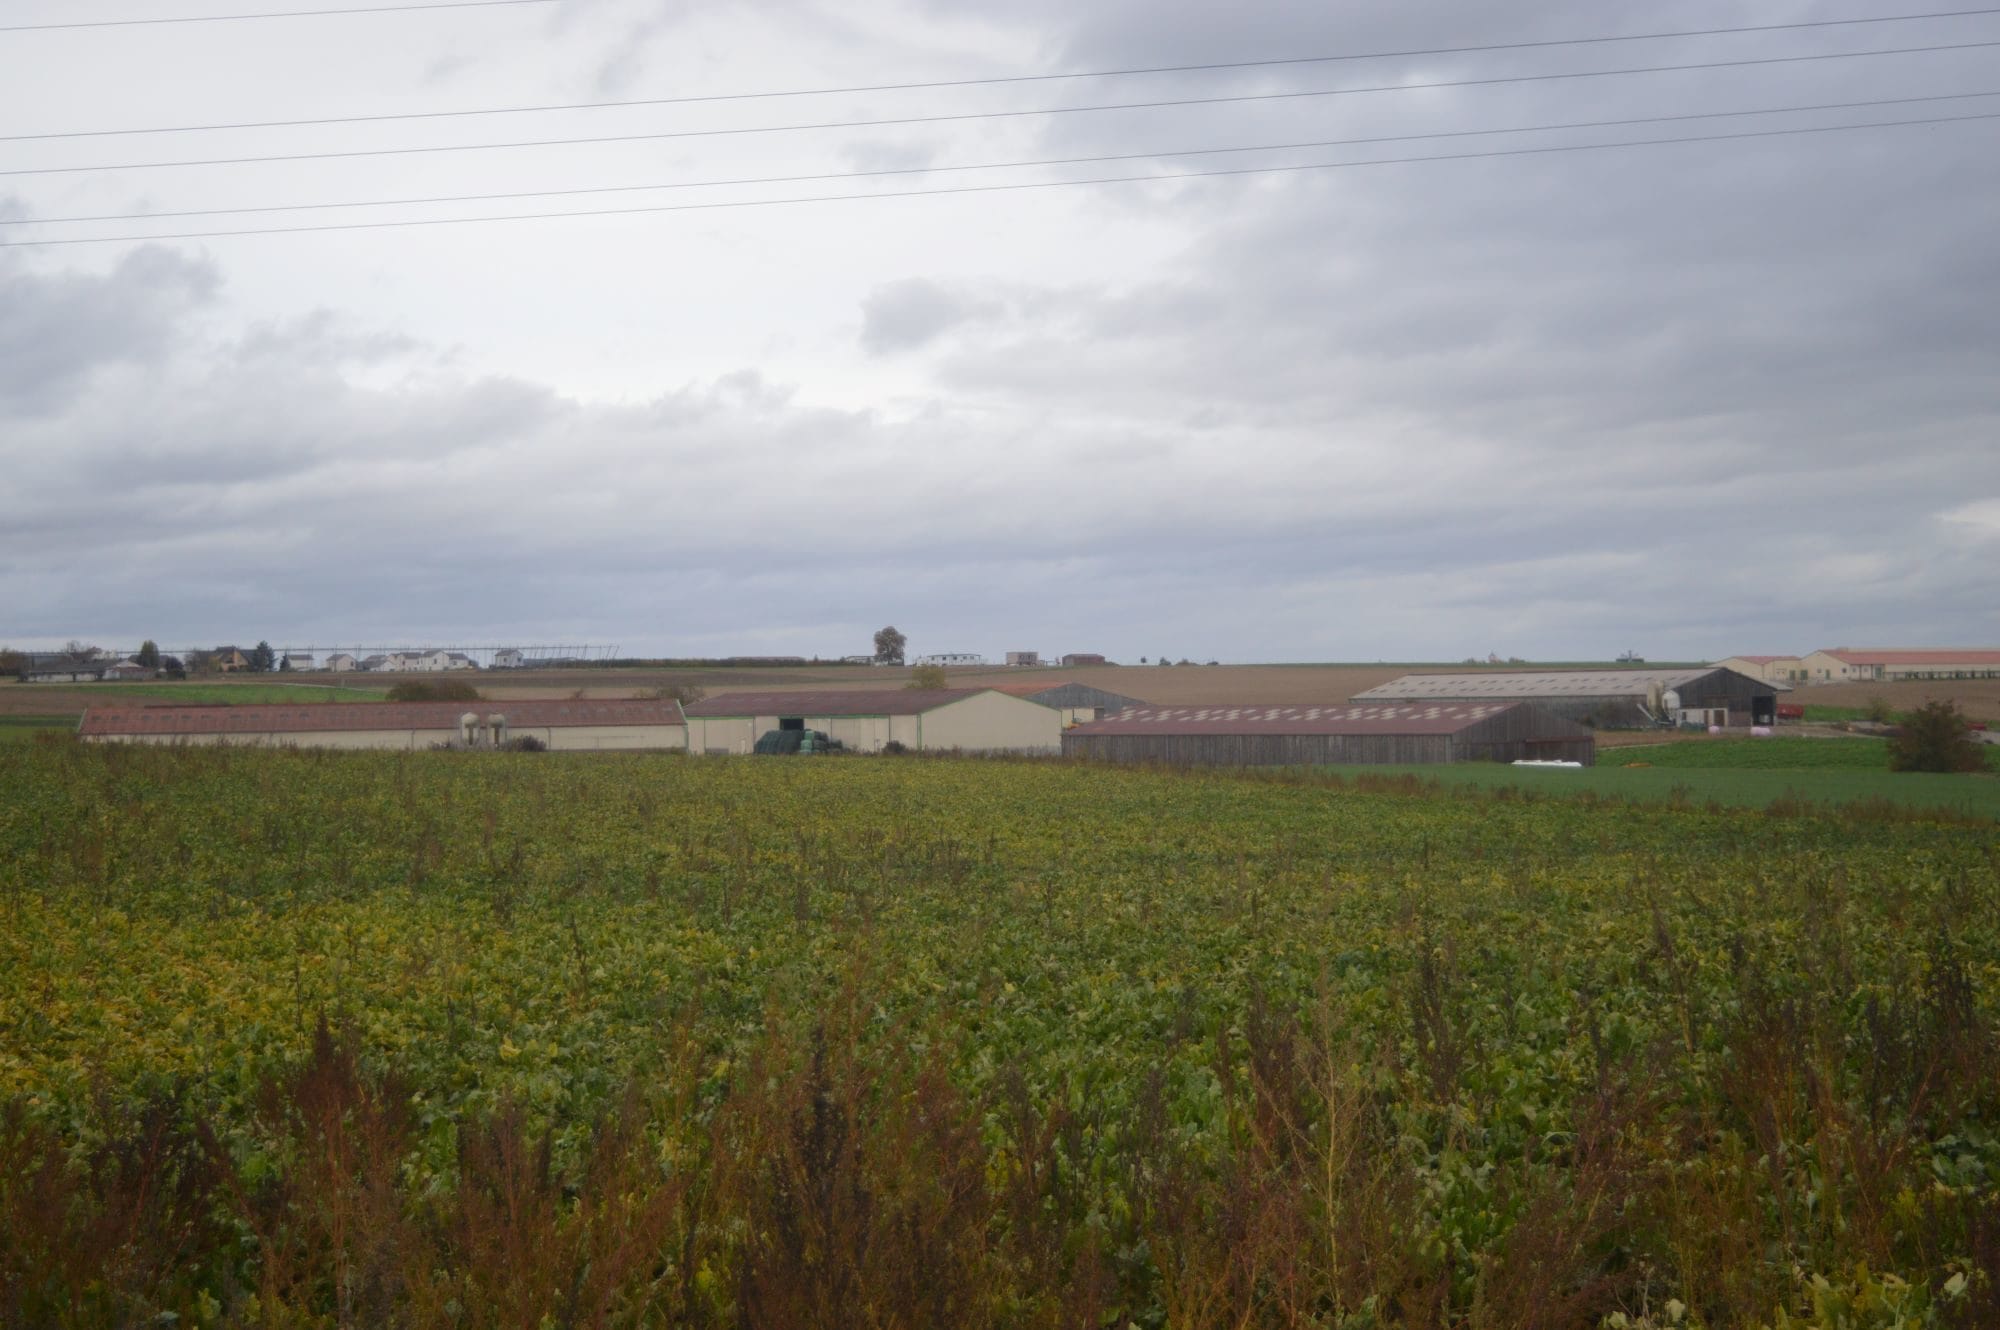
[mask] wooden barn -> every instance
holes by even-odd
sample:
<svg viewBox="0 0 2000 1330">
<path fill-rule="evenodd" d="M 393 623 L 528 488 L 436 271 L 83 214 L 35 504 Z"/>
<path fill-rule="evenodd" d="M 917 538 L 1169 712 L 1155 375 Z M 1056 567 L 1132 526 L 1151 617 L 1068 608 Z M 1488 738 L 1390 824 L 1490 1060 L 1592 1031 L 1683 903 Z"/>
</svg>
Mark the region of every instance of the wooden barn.
<svg viewBox="0 0 2000 1330">
<path fill-rule="evenodd" d="M 1527 702 L 1358 705 L 1138 706 L 1063 732 L 1063 755 L 1109 761 L 1199 766 L 1326 765 L 1335 764 L 1424 764 L 1478 761 L 1555 760 L 1594 764 L 1596 740 L 1589 729 Z"/>
<path fill-rule="evenodd" d="M 1354 703 L 1461 702 L 1529 701 L 1559 716 L 1597 728 L 1646 728 L 1667 723 L 1742 727 L 1775 724 L 1778 686 L 1727 668 L 1705 668 L 1536 671 L 1496 670 L 1458 673 L 1408 674 L 1352 697 Z"/>
</svg>

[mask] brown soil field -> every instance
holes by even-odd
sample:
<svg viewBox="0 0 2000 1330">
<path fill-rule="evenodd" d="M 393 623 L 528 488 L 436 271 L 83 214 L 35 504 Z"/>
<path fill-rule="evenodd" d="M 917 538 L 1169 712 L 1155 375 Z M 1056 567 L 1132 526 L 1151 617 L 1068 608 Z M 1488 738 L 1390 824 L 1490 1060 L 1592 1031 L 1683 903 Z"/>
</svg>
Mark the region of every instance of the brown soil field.
<svg viewBox="0 0 2000 1330">
<path fill-rule="evenodd" d="M 2000 679 L 1971 679 L 1872 683 L 1828 684 L 1797 687 L 1783 700 L 1794 703 L 1850 707 L 1867 707 L 1876 698 L 1886 699 L 1891 708 L 1898 711 L 1910 710 L 1933 700 L 1953 700 L 1971 719 L 2000 722 Z"/>
</svg>

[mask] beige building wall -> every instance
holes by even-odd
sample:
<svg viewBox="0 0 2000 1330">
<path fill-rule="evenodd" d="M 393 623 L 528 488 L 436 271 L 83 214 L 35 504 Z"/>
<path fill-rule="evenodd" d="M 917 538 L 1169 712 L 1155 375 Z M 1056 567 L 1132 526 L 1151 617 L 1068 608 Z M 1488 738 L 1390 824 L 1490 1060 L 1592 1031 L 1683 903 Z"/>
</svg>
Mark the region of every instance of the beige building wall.
<svg viewBox="0 0 2000 1330">
<path fill-rule="evenodd" d="M 98 735 L 86 736 L 87 741 L 101 743 L 131 743 L 157 745 L 282 747 L 307 747 L 354 750 L 371 749 L 426 749 L 458 739 L 457 729 L 440 730 L 346 730 L 319 732 L 262 733 Z"/>
<path fill-rule="evenodd" d="M 1721 668 L 1726 668 L 1767 683 L 1786 684 L 1803 682 L 1802 673 L 1804 666 L 1801 658 L 1793 657 L 1778 658 L 1767 662 L 1754 661 L 1741 657 L 1733 657 L 1714 663 Z"/>
<path fill-rule="evenodd" d="M 970 752 L 999 751 L 1050 753 L 1060 752 L 1063 716 L 1056 710 L 1003 693 L 985 692 L 938 707 L 921 717 L 921 747 L 927 750 L 958 749 Z"/>
<path fill-rule="evenodd" d="M 732 717 L 706 717 L 688 716 L 687 740 L 689 751 L 696 754 L 746 754 L 752 751 L 755 739 L 754 718 Z"/>
<path fill-rule="evenodd" d="M 1824 651 L 1816 651 L 1802 658 L 1801 664 L 1806 676 L 1805 682 L 1813 684 L 1867 681 L 1879 677 L 1873 667 L 1853 666 Z"/>
<path fill-rule="evenodd" d="M 687 730 L 680 726 L 588 726 L 542 727 L 509 727 L 509 739 L 531 734 L 540 739 L 553 751 L 681 751 L 687 747 Z"/>
<path fill-rule="evenodd" d="M 178 745 L 277 747 L 307 747 L 348 750 L 426 750 L 459 740 L 457 729 L 429 730 L 353 730 L 268 733 L 102 735 L 87 736 L 88 742 Z M 688 735 L 680 726 L 529 727 L 510 727 L 509 738 L 533 736 L 553 751 L 647 751 L 685 749 Z"/>
</svg>

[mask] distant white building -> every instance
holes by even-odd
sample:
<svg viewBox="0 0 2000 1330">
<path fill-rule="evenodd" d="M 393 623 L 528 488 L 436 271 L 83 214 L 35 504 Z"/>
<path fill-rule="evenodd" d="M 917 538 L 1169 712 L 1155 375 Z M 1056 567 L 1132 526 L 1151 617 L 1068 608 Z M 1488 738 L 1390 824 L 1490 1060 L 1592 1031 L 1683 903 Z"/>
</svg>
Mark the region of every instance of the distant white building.
<svg viewBox="0 0 2000 1330">
<path fill-rule="evenodd" d="M 920 666 L 932 665 L 950 667 L 980 666 L 986 664 L 984 657 L 977 653 L 933 653 L 915 659 L 914 664 Z"/>
<path fill-rule="evenodd" d="M 329 656 L 325 663 L 324 670 L 331 672 L 352 672 L 360 668 L 357 659 L 351 653 L 337 652 Z"/>
<path fill-rule="evenodd" d="M 525 663 L 524 653 L 519 649 L 507 648 L 496 651 L 491 664 L 491 668 L 498 669 L 511 669 L 522 668 Z"/>
<path fill-rule="evenodd" d="M 294 672 L 313 671 L 317 669 L 314 656 L 309 653 L 287 653 L 282 659 L 281 668 Z"/>
</svg>

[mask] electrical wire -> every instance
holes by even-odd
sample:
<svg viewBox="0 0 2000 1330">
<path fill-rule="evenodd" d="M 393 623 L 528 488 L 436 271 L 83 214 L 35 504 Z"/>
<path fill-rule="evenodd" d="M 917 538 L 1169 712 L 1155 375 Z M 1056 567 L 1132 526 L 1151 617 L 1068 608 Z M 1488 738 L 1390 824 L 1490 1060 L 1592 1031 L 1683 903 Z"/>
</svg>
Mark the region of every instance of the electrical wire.
<svg viewBox="0 0 2000 1330">
<path fill-rule="evenodd" d="M 642 184 L 417 197 L 19 219 L 21 223 L 41 226 L 390 207 L 489 202 L 656 191 L 795 184 L 954 172 L 1013 170 L 1145 160 L 1364 146 L 1392 143 L 1626 127 L 1730 118 L 1862 109 L 2000 96 L 1999 90 L 1598 120 L 1221 147 L 1193 148 L 1017 161 L 932 165 L 782 176 L 745 177 Z"/>
<path fill-rule="evenodd" d="M 227 238 L 616 216 L 776 207 L 810 204 L 1026 191 L 1031 190 L 1285 174 L 1379 166 L 1517 157 L 1845 132 L 1869 129 L 1935 125 L 2000 119 L 2000 111 L 1974 114 L 1826 126 L 1798 127 L 1603 143 L 1554 145 L 1451 154 L 1101 177 L 1073 180 L 999 183 L 897 191 L 651 205 L 620 208 L 465 217 L 315 224 L 310 226 L 32 240 L 0 240 L 0 249 Z"/>
<path fill-rule="evenodd" d="M 1921 13 L 1503 43 L 1055 73 L 837 87 L 708 94 L 629 100 L 531 105 L 331 117 L 0 135 L 0 143 L 78 138 L 304 127 L 468 117 L 699 104 L 804 97 L 970 88 L 1069 80 L 1258 69 L 1365 60 L 1494 53 L 1626 42 L 1774 32 L 2000 14 L 2000 6 Z"/>
<path fill-rule="evenodd" d="M 0 33 L 13 33 L 143 26 L 397 13 L 419 11 L 550 4 L 558 0 L 445 0 L 437 3 L 404 4 L 351 8 L 106 20 L 0 26 Z"/>
<path fill-rule="evenodd" d="M 1639 74 L 1737 68 L 2000 47 L 2000 39 L 1859 51 L 1829 52 L 1664 65 L 1294 91 L 1028 109 L 692 130 L 503 142 L 257 155 L 253 156 L 0 170 L 0 177 L 335 160 L 542 147 L 571 146 L 865 128 L 879 128 L 1127 110 L 1155 109 L 1571 80 Z"/>
</svg>

